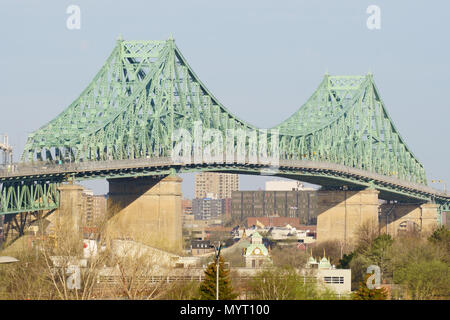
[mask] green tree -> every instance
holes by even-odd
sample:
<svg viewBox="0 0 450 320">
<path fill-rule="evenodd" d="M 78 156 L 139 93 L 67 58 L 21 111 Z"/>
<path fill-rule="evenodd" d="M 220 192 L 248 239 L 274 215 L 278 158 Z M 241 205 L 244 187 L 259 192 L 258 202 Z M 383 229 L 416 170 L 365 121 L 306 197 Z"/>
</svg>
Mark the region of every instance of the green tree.
<svg viewBox="0 0 450 320">
<path fill-rule="evenodd" d="M 352 252 L 348 254 L 343 254 L 342 260 L 341 258 L 338 263 L 337 268 L 342 269 L 346 269 L 350 268 L 350 263 L 352 260 L 355 254 L 356 253 Z"/>
<path fill-rule="evenodd" d="M 449 253 L 446 247 L 446 229 L 437 228 L 430 237 L 425 238 L 423 234 L 419 236 L 406 236 L 397 237 L 393 246 L 391 255 L 393 274 L 393 282 L 400 285 L 399 295 L 406 299 L 439 299 L 444 298 L 448 299 L 450 292 L 450 266 Z"/>
<path fill-rule="evenodd" d="M 326 241 L 321 242 L 317 243 L 314 243 L 312 247 L 312 255 L 315 256 L 322 256 L 325 251 L 326 255 L 329 259 L 331 264 L 337 264 L 339 260 L 341 257 L 341 244 L 339 241 L 335 240 L 328 240 Z"/>
<path fill-rule="evenodd" d="M 287 246 L 283 247 L 279 246 L 275 246 L 271 251 L 271 256 L 274 265 L 279 267 L 288 266 L 295 268 L 303 268 L 306 263 L 308 258 L 308 254 L 304 251 L 299 249 L 295 246 Z"/>
<path fill-rule="evenodd" d="M 382 277 L 391 277 L 391 270 L 390 266 L 391 261 L 390 252 L 392 245 L 394 241 L 390 235 L 386 234 L 383 234 L 375 238 L 369 250 L 364 253 L 363 254 L 369 264 L 373 264 L 379 266 L 381 270 Z"/>
<path fill-rule="evenodd" d="M 249 285 L 252 297 L 252 299 L 265 300 L 330 300 L 336 298 L 335 292 L 325 286 L 321 287 L 313 275 L 306 275 L 306 277 L 297 273 L 296 269 L 290 266 L 286 266 L 284 267 L 275 267 L 270 269 L 262 270 L 255 278 L 251 280 Z"/>
<path fill-rule="evenodd" d="M 376 288 L 370 289 L 367 285 L 367 281 L 370 275 L 371 274 L 367 274 L 364 280 L 360 282 L 360 285 L 358 289 L 352 293 L 352 299 L 355 300 L 386 300 L 388 295 L 386 288 Z"/>
<path fill-rule="evenodd" d="M 382 279 L 392 278 L 392 248 L 394 241 L 390 235 L 382 234 L 369 241 L 364 241 L 365 245 L 359 247 L 349 255 L 345 255 L 345 259 L 340 260 L 340 264 L 348 265 L 352 270 L 352 288 L 355 289 L 361 281 L 363 281 L 368 265 L 376 265 L 380 267 Z"/>
<path fill-rule="evenodd" d="M 177 281 L 171 282 L 168 286 L 164 288 L 163 292 L 160 298 L 162 300 L 192 300 L 197 298 L 199 290 L 199 285 L 198 281 L 193 280 L 188 282 L 181 281 Z"/>
<path fill-rule="evenodd" d="M 406 287 L 409 298 L 417 300 L 426 300 L 440 298 L 448 299 L 450 292 L 450 269 L 448 264 L 442 261 L 435 259 L 430 261 L 424 259 L 420 261 L 411 261 L 395 270 L 394 273 L 394 278 L 395 282 L 402 284 Z"/>
<path fill-rule="evenodd" d="M 428 239 L 428 241 L 436 247 L 441 257 L 441 260 L 446 261 L 444 262 L 450 263 L 450 230 L 448 230 L 445 226 L 441 226 L 437 228 L 433 232 Z"/>
<path fill-rule="evenodd" d="M 442 225 L 434 230 L 434 231 L 430 236 L 428 239 L 430 242 L 435 243 L 442 243 L 448 245 L 450 245 L 450 230 L 447 229 L 446 226 Z"/>
<path fill-rule="evenodd" d="M 350 260 L 349 264 L 351 271 L 351 288 L 352 290 L 356 290 L 359 288 L 360 284 L 364 279 L 366 272 L 368 266 L 370 265 L 365 258 L 360 254 L 354 253 L 351 260 Z"/>
<path fill-rule="evenodd" d="M 205 271 L 205 278 L 200 285 L 199 290 L 199 300 L 216 300 L 216 268 L 216 261 L 212 261 L 207 267 Z M 225 267 L 224 260 L 220 254 L 219 259 L 219 300 L 232 300 L 236 298 L 239 294 L 234 293 L 232 288 L 229 269 Z"/>
</svg>

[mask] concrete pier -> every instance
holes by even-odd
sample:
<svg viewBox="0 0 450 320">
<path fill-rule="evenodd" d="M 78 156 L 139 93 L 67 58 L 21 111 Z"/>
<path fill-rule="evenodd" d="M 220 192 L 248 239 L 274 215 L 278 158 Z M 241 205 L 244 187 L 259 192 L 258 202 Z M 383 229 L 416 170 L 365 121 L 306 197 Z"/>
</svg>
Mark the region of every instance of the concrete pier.
<svg viewBox="0 0 450 320">
<path fill-rule="evenodd" d="M 160 178 L 149 177 L 114 179 L 108 180 L 109 184 L 108 212 L 110 216 L 107 227 L 107 235 L 111 238 L 127 239 L 137 241 L 147 245 L 177 253 L 182 250 L 182 230 L 181 201 L 182 197 L 181 188 L 182 179 L 176 176 L 168 176 L 162 179 Z"/>
<path fill-rule="evenodd" d="M 56 213 L 56 225 L 64 229 L 65 232 L 70 232 L 72 236 L 80 238 L 82 230 L 81 229 L 82 217 L 83 213 L 82 206 L 82 192 L 84 189 L 82 186 L 73 184 L 63 184 L 59 186 L 60 206 Z"/>
<path fill-rule="evenodd" d="M 354 242 L 356 235 L 355 233 L 362 224 L 368 223 L 371 228 L 378 231 L 378 191 L 374 189 L 366 189 L 359 191 L 321 191 L 317 192 L 318 217 L 317 218 L 317 241 L 320 242 L 330 240 L 338 240 L 342 241 L 346 244 L 351 244 Z"/>
<path fill-rule="evenodd" d="M 423 204 L 395 203 L 389 203 L 380 205 L 380 217 L 379 221 L 380 227 L 380 232 L 389 234 L 394 237 L 398 235 L 401 232 L 408 232 L 415 231 L 428 232 L 433 230 L 438 224 L 438 205 L 429 203 Z"/>
</svg>

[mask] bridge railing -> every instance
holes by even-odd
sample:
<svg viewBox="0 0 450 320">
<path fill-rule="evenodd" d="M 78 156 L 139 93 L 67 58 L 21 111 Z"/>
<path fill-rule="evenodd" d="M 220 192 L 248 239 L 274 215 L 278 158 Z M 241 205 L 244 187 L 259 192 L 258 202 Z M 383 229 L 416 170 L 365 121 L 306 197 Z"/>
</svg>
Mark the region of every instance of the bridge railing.
<svg viewBox="0 0 450 320">
<path fill-rule="evenodd" d="M 4 178 L 22 176 L 28 176 L 48 174 L 61 174 L 65 173 L 69 174 L 79 172 L 87 171 L 123 169 L 133 167 L 167 165 L 171 165 L 170 158 L 144 158 L 141 159 L 109 160 L 105 161 L 73 162 L 43 161 L 37 161 L 26 163 L 17 163 L 2 165 L 0 165 L 0 178 Z"/>
<path fill-rule="evenodd" d="M 439 191 L 427 186 L 407 181 L 401 180 L 395 177 L 382 175 L 372 172 L 339 164 L 308 160 L 278 160 L 275 166 L 266 160 L 262 161 L 257 158 L 244 158 L 227 159 L 211 161 L 195 161 L 191 158 L 186 161 L 175 161 L 170 157 L 146 157 L 146 158 L 115 160 L 77 162 L 49 161 L 40 161 L 0 165 L 0 180 L 4 180 L 9 178 L 29 176 L 58 175 L 69 175 L 86 172 L 104 171 L 125 170 L 136 168 L 154 167 L 187 166 L 194 166 L 229 165 L 231 169 L 234 166 L 257 166 L 262 167 L 262 174 L 272 175 L 276 174 L 278 170 L 294 169 L 319 170 L 323 172 L 339 172 L 349 176 L 356 176 L 368 180 L 378 181 L 386 184 L 390 184 L 437 195 L 450 198 L 450 194 Z"/>
</svg>

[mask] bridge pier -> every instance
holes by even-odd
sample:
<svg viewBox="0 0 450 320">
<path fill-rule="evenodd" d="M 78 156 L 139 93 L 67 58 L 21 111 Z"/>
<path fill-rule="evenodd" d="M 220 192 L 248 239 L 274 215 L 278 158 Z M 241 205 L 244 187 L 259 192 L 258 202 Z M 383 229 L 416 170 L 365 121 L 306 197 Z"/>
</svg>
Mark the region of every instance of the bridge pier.
<svg viewBox="0 0 450 320">
<path fill-rule="evenodd" d="M 380 217 L 379 221 L 380 227 L 380 232 L 389 234 L 394 237 L 398 235 L 399 233 L 409 231 L 418 231 L 425 232 L 433 230 L 438 224 L 438 205 L 429 203 L 423 204 L 399 203 L 388 204 L 390 203 L 380 205 Z"/>
<path fill-rule="evenodd" d="M 361 225 L 366 224 L 374 230 L 378 231 L 378 191 L 374 189 L 366 189 L 359 191 L 346 191 L 334 190 L 330 191 L 326 190 L 317 192 L 317 204 L 319 213 L 317 219 L 317 241 L 321 242 L 329 240 L 341 240 L 345 246 L 353 243 L 356 238 L 356 232 Z"/>
<path fill-rule="evenodd" d="M 317 208 L 318 212 L 317 223 L 317 241 L 321 242 L 329 240 L 337 240 L 341 241 L 346 245 L 352 245 L 356 239 L 356 232 L 361 225 L 368 223 L 373 232 L 382 233 L 386 233 L 394 237 L 402 232 L 409 231 L 415 231 L 428 232 L 433 230 L 438 224 L 438 205 L 430 203 L 421 204 L 407 203 L 393 203 L 379 204 L 378 197 L 378 191 L 374 189 L 367 189 L 359 191 L 317 191 Z"/>
<path fill-rule="evenodd" d="M 109 187 L 108 210 L 110 218 L 107 225 L 107 236 L 110 238 L 121 238 L 131 239 L 153 247 L 174 252 L 180 252 L 182 248 L 181 185 L 182 179 L 176 176 L 168 176 L 163 179 L 152 177 L 109 179 Z"/>
<path fill-rule="evenodd" d="M 57 219 L 56 224 L 56 228 L 63 228 L 65 233 L 69 233 L 76 238 L 80 238 L 82 230 L 81 231 L 82 215 L 83 215 L 82 208 L 82 192 L 84 189 L 81 185 L 67 184 L 63 184 L 58 187 L 60 200 L 60 206 L 57 211 L 55 217 Z M 64 236 L 65 238 L 68 234 Z"/>
</svg>

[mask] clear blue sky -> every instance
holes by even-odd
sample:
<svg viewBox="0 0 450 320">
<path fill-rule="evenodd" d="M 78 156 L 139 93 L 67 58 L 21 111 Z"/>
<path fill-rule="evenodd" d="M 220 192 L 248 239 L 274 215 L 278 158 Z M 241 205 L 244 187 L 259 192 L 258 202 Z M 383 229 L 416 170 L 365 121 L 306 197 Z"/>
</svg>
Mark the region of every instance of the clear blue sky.
<svg viewBox="0 0 450 320">
<path fill-rule="evenodd" d="M 22 151 L 27 135 L 53 118 L 71 103 L 89 83 L 113 48 L 120 32 L 125 39 L 166 39 L 172 34 L 178 46 L 203 82 L 227 108 L 241 118 L 260 127 L 271 127 L 285 119 L 304 103 L 318 85 L 327 69 L 330 74 L 364 74 L 371 71 L 391 116 L 408 145 L 425 167 L 429 179 L 445 179 L 450 186 L 449 100 L 450 46 L 447 35 L 450 30 L 450 2 L 446 1 L 329 0 L 315 1 L 233 1 L 195 1 L 191 0 L 177 1 L 35 0 L 2 0 L 0 4 L 0 30 L 2 42 L 0 53 L 0 133 L 8 133 L 17 158 Z M 381 30 L 370 30 L 366 27 L 367 7 L 373 3 L 381 8 Z M 67 7 L 73 4 L 81 8 L 81 30 L 70 30 L 66 28 Z M 241 188 L 248 189 L 263 187 L 264 178 L 241 177 Z M 183 192 L 191 198 L 193 191 L 192 176 L 184 176 Z M 98 193 L 106 191 L 106 182 L 89 183 Z"/>
</svg>

